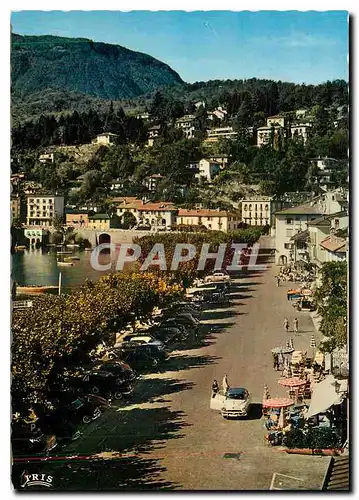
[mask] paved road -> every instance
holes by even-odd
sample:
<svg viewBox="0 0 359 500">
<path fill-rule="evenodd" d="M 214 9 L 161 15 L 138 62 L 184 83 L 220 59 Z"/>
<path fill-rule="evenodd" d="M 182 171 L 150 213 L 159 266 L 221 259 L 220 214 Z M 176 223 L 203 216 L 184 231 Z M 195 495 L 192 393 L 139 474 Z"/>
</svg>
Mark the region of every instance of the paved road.
<svg viewBox="0 0 359 500">
<path fill-rule="evenodd" d="M 55 478 L 61 479 L 61 488 L 111 489 L 116 488 L 143 489 L 218 490 L 268 490 L 274 472 L 298 478 L 309 489 L 319 489 L 329 458 L 289 455 L 274 448 L 269 448 L 264 440 L 265 431 L 259 405 L 262 399 L 263 385 L 267 383 L 273 395 L 285 395 L 285 390 L 277 384 L 278 374 L 272 370 L 271 347 L 285 344 L 287 337 L 282 325 L 284 317 L 294 318 L 293 309 L 286 299 L 286 286 L 276 287 L 274 276 L 278 270 L 272 263 L 265 272 L 245 272 L 235 283 L 232 307 L 207 311 L 204 330 L 213 332 L 206 336 L 204 347 L 174 352 L 166 365 L 166 371 L 143 377 L 128 405 L 124 404 L 104 414 L 101 419 L 91 424 L 83 438 L 71 445 L 66 452 L 108 458 L 105 462 L 100 461 L 95 471 L 86 459 L 73 464 L 71 469 L 54 471 Z M 231 386 L 244 386 L 251 392 L 258 407 L 250 420 L 225 421 L 218 413 L 209 409 L 210 387 L 214 378 L 220 382 L 226 372 Z M 308 313 L 297 313 L 301 332 L 295 339 L 295 347 L 308 349 L 314 326 Z M 231 458 L 224 458 L 225 453 L 234 454 Z M 119 451 L 122 459 L 116 460 Z"/>
</svg>

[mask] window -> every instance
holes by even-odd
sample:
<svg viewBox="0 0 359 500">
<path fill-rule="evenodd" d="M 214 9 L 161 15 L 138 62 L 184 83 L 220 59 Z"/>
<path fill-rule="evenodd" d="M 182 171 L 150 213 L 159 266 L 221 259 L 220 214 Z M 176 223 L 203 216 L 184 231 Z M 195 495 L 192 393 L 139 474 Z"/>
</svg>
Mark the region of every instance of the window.
<svg viewBox="0 0 359 500">
<path fill-rule="evenodd" d="M 245 203 L 243 210 L 246 211 L 247 211 L 248 207 L 247 209 L 248 205 L 246 204 Z"/>
<path fill-rule="evenodd" d="M 252 205 L 250 203 L 249 205 L 249 211 L 253 210 L 252 209 Z"/>
<path fill-rule="evenodd" d="M 255 204 L 255 210 L 257 210 L 257 204 Z"/>
<path fill-rule="evenodd" d="M 293 219 L 291 218 L 287 218 L 286 220 L 286 224 L 290 224 L 289 225 L 293 224 Z"/>
<path fill-rule="evenodd" d="M 268 211 L 269 210 L 269 206 L 267 203 L 265 206 L 265 211 Z"/>
<path fill-rule="evenodd" d="M 212 217 L 207 217 L 207 221 L 211 221 L 212 219 Z"/>
<path fill-rule="evenodd" d="M 335 221 L 335 228 L 338 228 L 339 226 L 339 221 L 340 223 L 339 219 L 335 219 L 334 223 Z"/>
</svg>

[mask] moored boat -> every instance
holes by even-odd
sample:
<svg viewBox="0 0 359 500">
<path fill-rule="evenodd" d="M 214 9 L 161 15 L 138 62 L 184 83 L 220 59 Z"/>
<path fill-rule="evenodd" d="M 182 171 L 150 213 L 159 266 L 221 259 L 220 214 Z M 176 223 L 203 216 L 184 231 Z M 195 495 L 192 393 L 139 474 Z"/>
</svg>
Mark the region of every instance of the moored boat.
<svg viewBox="0 0 359 500">
<path fill-rule="evenodd" d="M 60 255 L 70 255 L 73 253 L 70 251 L 57 251 L 57 254 Z"/>
<path fill-rule="evenodd" d="M 69 267 L 74 265 L 73 262 L 63 261 L 57 261 L 57 265 L 61 267 Z"/>
<path fill-rule="evenodd" d="M 22 251 L 26 250 L 27 247 L 24 245 L 18 245 L 16 246 L 15 247 L 15 251 Z"/>
</svg>

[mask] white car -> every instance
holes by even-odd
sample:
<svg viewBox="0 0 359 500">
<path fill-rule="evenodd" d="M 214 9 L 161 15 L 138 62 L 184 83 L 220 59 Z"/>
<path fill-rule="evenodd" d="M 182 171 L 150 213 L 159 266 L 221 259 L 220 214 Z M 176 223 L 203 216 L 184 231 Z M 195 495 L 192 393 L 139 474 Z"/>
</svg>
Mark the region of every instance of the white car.
<svg viewBox="0 0 359 500">
<path fill-rule="evenodd" d="M 223 418 L 233 418 L 244 417 L 248 415 L 251 403 L 251 396 L 249 392 L 244 388 L 229 388 L 225 396 L 221 391 L 215 395 L 211 397 L 210 404 L 210 409 L 221 411 L 220 412 Z"/>
</svg>

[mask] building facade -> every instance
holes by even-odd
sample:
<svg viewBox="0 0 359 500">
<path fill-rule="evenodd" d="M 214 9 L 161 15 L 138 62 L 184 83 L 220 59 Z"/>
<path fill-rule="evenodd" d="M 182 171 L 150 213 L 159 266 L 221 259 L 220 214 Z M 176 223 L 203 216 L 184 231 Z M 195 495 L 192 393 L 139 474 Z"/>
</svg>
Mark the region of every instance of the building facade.
<svg viewBox="0 0 359 500">
<path fill-rule="evenodd" d="M 253 226 L 262 226 L 267 225 L 274 226 L 274 213 L 282 207 L 282 202 L 273 200 L 273 197 L 267 196 L 252 196 L 254 197 L 249 197 L 241 201 L 242 220 L 245 224 Z"/>
<path fill-rule="evenodd" d="M 93 214 L 93 213 L 86 210 L 75 209 L 71 209 L 69 210 L 65 210 L 66 224 L 67 226 L 77 228 L 87 228 L 89 224 L 89 216 Z"/>
<path fill-rule="evenodd" d="M 109 133 L 105 133 L 97 135 L 95 139 L 92 142 L 96 144 L 107 145 L 105 146 L 111 145 L 115 143 L 118 136 L 119 135 L 110 132 Z"/>
<path fill-rule="evenodd" d="M 29 226 L 42 226 L 51 227 L 55 216 L 63 217 L 64 213 L 64 197 L 55 195 L 27 195 L 27 209 L 26 224 Z"/>
<path fill-rule="evenodd" d="M 195 137 L 195 133 L 198 127 L 198 122 L 195 116 L 193 115 L 186 115 L 176 120 L 175 127 L 182 130 L 184 134 L 187 139 L 190 139 Z"/>
<path fill-rule="evenodd" d="M 208 159 L 201 159 L 198 164 L 198 171 L 195 175 L 195 176 L 198 180 L 203 179 L 204 179 L 209 182 L 212 182 L 215 176 L 220 172 L 221 168 L 221 164 L 210 160 Z"/>
<path fill-rule="evenodd" d="M 96 213 L 96 214 L 88 216 L 88 228 L 101 231 L 107 231 L 105 230 L 115 229 L 120 227 L 121 223 L 120 217 L 115 214 L 111 216 L 107 214 Z"/>
<path fill-rule="evenodd" d="M 206 142 L 216 142 L 220 139 L 222 138 L 229 139 L 234 139 L 238 137 L 238 133 L 230 126 L 226 127 L 220 127 L 209 129 L 207 131 L 207 135 Z"/>
<path fill-rule="evenodd" d="M 117 216 L 122 217 L 125 212 L 129 212 L 133 214 L 138 224 L 144 224 L 156 227 L 161 227 L 172 226 L 176 224 L 177 208 L 172 203 L 164 202 L 152 202 L 139 199 L 135 197 L 126 197 L 124 198 L 115 198 L 111 200 L 117 207 Z"/>
<path fill-rule="evenodd" d="M 215 230 L 227 232 L 227 231 L 237 229 L 241 221 L 240 213 L 234 212 L 230 212 L 212 209 L 179 209 L 177 217 L 177 226 L 203 226 L 209 230 Z"/>
<path fill-rule="evenodd" d="M 295 252 L 296 248 L 295 242 L 297 233 L 308 231 L 309 241 L 311 241 L 310 231 L 315 232 L 320 230 L 310 228 L 317 227 L 314 222 L 315 221 L 329 215 L 335 214 L 337 216 L 332 220 L 340 219 L 339 214 L 346 214 L 348 208 L 347 195 L 339 190 L 335 190 L 313 198 L 311 201 L 298 206 L 284 209 L 275 213 L 275 230 L 276 252 L 276 263 L 280 265 L 295 262 L 296 258 Z M 303 253 L 308 252 L 308 259 L 311 256 L 310 249 L 305 249 L 306 241 L 304 240 L 299 243 L 303 248 Z M 315 248 L 328 233 L 318 235 L 315 244 Z"/>
</svg>

